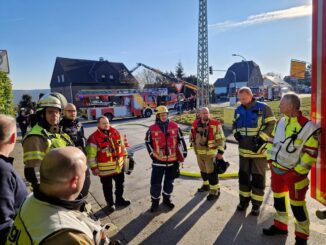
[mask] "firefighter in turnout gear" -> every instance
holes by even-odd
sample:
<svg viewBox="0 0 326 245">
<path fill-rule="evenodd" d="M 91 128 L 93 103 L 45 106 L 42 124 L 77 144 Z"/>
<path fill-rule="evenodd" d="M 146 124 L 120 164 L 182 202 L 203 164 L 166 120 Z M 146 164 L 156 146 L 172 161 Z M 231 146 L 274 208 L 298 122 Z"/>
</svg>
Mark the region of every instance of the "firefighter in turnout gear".
<svg viewBox="0 0 326 245">
<path fill-rule="evenodd" d="M 102 116 L 97 119 L 98 124 L 97 125 L 98 129 L 88 138 L 86 147 L 88 164 L 93 174 L 100 177 L 100 180 L 102 184 L 104 196 L 107 203 L 109 212 L 113 212 L 115 209 L 115 205 L 125 207 L 130 205 L 130 201 L 123 198 L 124 186 L 124 181 L 125 177 L 124 172 L 124 163 L 127 159 L 128 153 L 124 145 L 123 137 L 120 134 L 118 130 L 110 126 L 109 120 L 106 116 Z M 116 188 L 115 192 L 116 200 L 113 200 L 112 183 L 114 179 Z"/>
<path fill-rule="evenodd" d="M 41 162 L 46 154 L 50 149 L 68 146 L 73 146 L 73 143 L 68 135 L 63 132 L 59 125 L 61 111 L 64 105 L 63 95 L 58 96 L 58 93 L 50 93 L 41 97 L 37 104 L 36 114 L 37 112 L 37 122 L 24 138 L 22 143 L 24 152 L 23 159 L 25 165 L 24 172 L 26 180 L 32 184 L 33 188 L 37 188 L 39 181 L 38 175 Z"/>
<path fill-rule="evenodd" d="M 192 125 L 191 132 L 191 142 L 194 148 L 195 153 L 197 158 L 197 162 L 200 169 L 201 175 L 203 182 L 202 186 L 198 190 L 198 192 L 202 192 L 209 191 L 209 195 L 207 197 L 207 201 L 217 200 L 220 194 L 220 188 L 219 183 L 218 176 L 214 168 L 215 164 L 215 159 L 222 160 L 225 147 L 225 139 L 221 123 L 215 119 L 211 119 L 210 113 L 208 107 L 204 107 L 200 109 L 200 118 L 195 120 Z"/>
<path fill-rule="evenodd" d="M 241 104 L 236 108 L 233 126 L 233 133 L 235 138 L 239 144 L 239 192 L 240 202 L 237 207 L 238 212 L 246 210 L 251 199 L 252 206 L 251 215 L 258 216 L 260 212 L 260 207 L 263 201 L 264 196 L 267 162 L 264 152 L 266 145 L 266 143 L 272 132 L 276 121 L 272 111 L 266 104 L 255 100 L 252 93 L 251 89 L 247 87 L 242 87 L 238 92 L 238 97 Z"/>
<path fill-rule="evenodd" d="M 33 244 L 56 244 L 60 245 L 71 244 L 96 244 L 100 245 L 109 244 L 122 244 L 117 241 L 110 241 L 107 235 L 106 226 L 103 227 L 88 217 L 87 214 L 79 211 L 79 207 L 83 203 L 83 199 L 78 198 L 84 183 L 86 168 L 86 157 L 80 149 L 71 146 L 52 150 L 46 154 L 40 168 L 40 187 L 28 196 L 20 208 L 7 238 L 6 244 L 22 244 L 26 245 Z"/>
<path fill-rule="evenodd" d="M 62 127 L 62 131 L 69 135 L 74 145 L 80 149 L 86 154 L 86 139 L 84 135 L 84 129 L 82 124 L 78 121 L 77 116 L 77 111 L 75 105 L 71 103 L 68 103 L 64 108 L 63 114 L 63 118 L 60 122 L 60 126 Z M 90 172 L 87 168 L 86 173 L 85 183 L 81 193 L 84 197 L 88 194 L 90 185 L 91 184 L 90 177 Z"/>
<path fill-rule="evenodd" d="M 159 203 L 162 189 L 162 181 L 164 175 L 163 192 L 163 204 L 170 209 L 174 209 L 174 205 L 171 200 L 171 195 L 173 191 L 173 183 L 175 178 L 179 177 L 179 164 L 183 162 L 187 155 L 187 147 L 181 131 L 178 124 L 168 119 L 168 109 L 164 106 L 158 106 L 156 110 L 156 120 L 154 124 L 150 126 L 150 127 L 146 134 L 145 141 L 148 152 L 153 162 L 152 163 L 151 184 L 150 191 L 152 203 L 151 208 L 151 212 L 157 211 L 159 207 Z"/>
<path fill-rule="evenodd" d="M 307 240 L 309 236 L 309 219 L 306 205 L 305 196 L 309 186 L 309 180 L 307 176 L 312 166 L 316 161 L 318 154 L 318 142 L 319 130 L 316 125 L 303 115 L 300 110 L 300 100 L 298 96 L 292 92 L 283 96 L 280 103 L 280 112 L 285 115 L 278 122 L 269 141 L 267 148 L 267 158 L 270 162 L 271 168 L 271 183 L 274 199 L 274 205 L 276 212 L 273 225 L 267 229 L 262 229 L 265 235 L 288 234 L 288 204 L 289 202 L 296 221 L 295 228 L 296 244 L 307 244 Z"/>
</svg>

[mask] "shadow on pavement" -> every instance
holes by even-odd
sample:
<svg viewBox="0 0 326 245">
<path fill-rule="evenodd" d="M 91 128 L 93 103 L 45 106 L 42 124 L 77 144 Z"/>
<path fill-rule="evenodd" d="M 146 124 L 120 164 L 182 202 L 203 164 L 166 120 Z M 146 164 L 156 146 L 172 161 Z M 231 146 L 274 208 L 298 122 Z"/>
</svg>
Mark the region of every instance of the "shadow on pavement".
<svg viewBox="0 0 326 245">
<path fill-rule="evenodd" d="M 257 222 L 258 217 L 255 217 L 248 214 L 247 217 L 245 212 L 240 212 L 235 210 L 234 214 L 232 216 L 228 222 L 224 227 L 223 231 L 219 235 L 214 244 L 219 245 L 228 244 L 226 245 L 233 244 L 240 244 L 238 245 L 247 244 L 265 244 L 263 245 L 272 244 L 278 244 L 282 245 L 286 243 L 287 236 L 277 235 L 279 236 L 265 236 L 261 233 L 263 228 L 267 228 L 273 223 L 273 218 L 268 219 L 261 223 Z"/>
<path fill-rule="evenodd" d="M 148 237 L 140 244 L 177 244 L 183 237 L 195 224 L 213 205 L 214 205 L 215 201 L 209 202 L 205 200 L 190 216 L 189 214 L 206 196 L 200 195 L 195 195 L 193 199 L 191 200 L 184 206 L 178 211 L 168 220 L 153 233 Z M 189 216 L 186 218 L 184 217 Z"/>
</svg>

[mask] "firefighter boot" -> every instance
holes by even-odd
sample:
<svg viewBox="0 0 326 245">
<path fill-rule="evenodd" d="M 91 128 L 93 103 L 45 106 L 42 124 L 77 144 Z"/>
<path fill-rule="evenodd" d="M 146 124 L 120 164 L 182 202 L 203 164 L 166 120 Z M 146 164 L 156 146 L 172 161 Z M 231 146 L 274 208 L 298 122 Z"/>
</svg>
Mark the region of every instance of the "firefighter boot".
<svg viewBox="0 0 326 245">
<path fill-rule="evenodd" d="M 163 194 L 163 204 L 169 208 L 169 209 L 173 209 L 175 206 L 171 201 L 170 196 Z"/>
<path fill-rule="evenodd" d="M 306 245 L 307 244 L 307 240 L 299 237 L 297 236 L 296 235 L 295 240 L 296 240 L 295 245 Z"/>
<path fill-rule="evenodd" d="M 152 197 L 152 204 L 150 210 L 150 212 L 154 213 L 154 212 L 158 211 L 159 207 L 159 203 L 160 199 L 153 199 Z"/>
<path fill-rule="evenodd" d="M 220 189 L 216 189 L 218 190 L 210 190 L 210 192 L 208 196 L 207 197 L 207 201 L 213 201 L 218 199 L 220 195 Z"/>
<path fill-rule="evenodd" d="M 116 203 L 115 203 L 117 206 L 126 207 L 130 205 L 132 203 L 128 200 L 126 200 L 122 197 L 117 198 L 119 197 L 116 198 Z"/>
<path fill-rule="evenodd" d="M 203 180 L 203 184 L 200 188 L 199 187 L 197 191 L 200 192 L 205 192 L 210 190 L 208 179 L 208 177 L 207 173 L 203 172 L 201 172 L 201 176 Z"/>
<path fill-rule="evenodd" d="M 203 185 L 199 188 L 198 189 L 197 191 L 200 192 L 205 192 L 210 190 L 210 189 L 209 185 Z"/>
<path fill-rule="evenodd" d="M 240 201 L 240 202 L 237 206 L 237 211 L 245 211 L 247 208 L 249 204 L 245 202 Z"/>
<path fill-rule="evenodd" d="M 288 233 L 288 231 L 286 230 L 282 230 L 273 225 L 272 225 L 268 228 L 263 228 L 263 234 L 268 236 L 281 235 L 287 235 Z"/>
<path fill-rule="evenodd" d="M 107 203 L 107 211 L 110 213 L 114 212 L 116 208 L 114 204 L 110 203 Z"/>
<path fill-rule="evenodd" d="M 250 215 L 255 216 L 259 216 L 260 212 L 260 207 L 256 205 L 253 205 L 251 210 Z"/>
</svg>

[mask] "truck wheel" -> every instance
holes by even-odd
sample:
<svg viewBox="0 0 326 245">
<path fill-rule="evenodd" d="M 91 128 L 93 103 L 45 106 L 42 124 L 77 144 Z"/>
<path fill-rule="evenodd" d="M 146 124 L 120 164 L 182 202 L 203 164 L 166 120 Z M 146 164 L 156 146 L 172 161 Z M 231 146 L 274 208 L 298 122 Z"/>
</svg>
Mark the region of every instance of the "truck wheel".
<svg viewBox="0 0 326 245">
<path fill-rule="evenodd" d="M 114 116 L 110 113 L 105 113 L 104 115 L 107 117 L 110 122 L 112 121 L 113 117 Z"/>
<path fill-rule="evenodd" d="M 146 118 L 149 117 L 151 117 L 152 113 L 153 112 L 149 109 L 147 109 L 146 111 L 145 109 L 144 115 Z"/>
</svg>

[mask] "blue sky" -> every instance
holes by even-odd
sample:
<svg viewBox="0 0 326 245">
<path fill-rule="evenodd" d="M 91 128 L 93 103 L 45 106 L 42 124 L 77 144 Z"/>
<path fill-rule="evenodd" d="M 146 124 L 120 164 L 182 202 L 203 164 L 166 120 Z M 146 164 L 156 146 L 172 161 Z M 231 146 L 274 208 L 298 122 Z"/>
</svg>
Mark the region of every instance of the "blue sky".
<svg viewBox="0 0 326 245">
<path fill-rule="evenodd" d="M 102 57 L 108 61 L 122 62 L 130 69 L 140 62 L 164 71 L 174 71 L 178 62 L 182 63 L 187 75 L 196 74 L 197 68 L 198 14 L 199 0 L 57 0 L 53 1 L 35 0 L 0 0 L 1 13 L 0 18 L 0 49 L 6 49 L 9 55 L 10 75 L 14 89 L 25 89 L 48 88 L 56 57 L 95 59 Z M 208 8 L 209 64 L 216 69 L 226 69 L 235 62 L 241 61 L 240 57 L 232 57 L 233 52 L 239 54 L 249 60 L 253 60 L 260 66 L 262 73 L 275 72 L 284 76 L 289 74 L 291 58 L 311 62 L 311 0 L 208 0 Z M 212 84 L 218 77 L 223 77 L 225 72 L 216 72 L 209 77 Z"/>
</svg>

